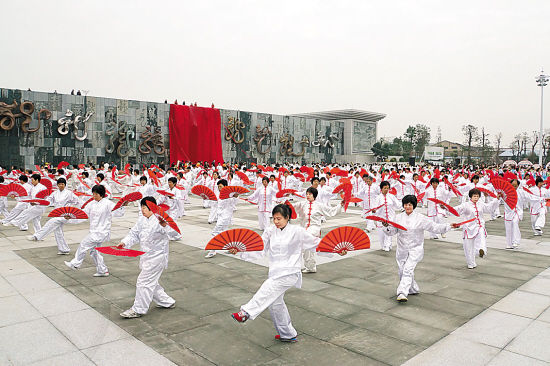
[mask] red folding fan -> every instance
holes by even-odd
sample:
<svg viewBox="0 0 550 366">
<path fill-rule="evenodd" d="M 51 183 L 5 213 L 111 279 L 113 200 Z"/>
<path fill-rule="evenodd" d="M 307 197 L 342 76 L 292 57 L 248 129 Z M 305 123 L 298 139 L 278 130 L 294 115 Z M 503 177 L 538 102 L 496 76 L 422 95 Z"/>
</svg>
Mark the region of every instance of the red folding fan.
<svg viewBox="0 0 550 366">
<path fill-rule="evenodd" d="M 48 214 L 48 217 L 65 217 L 67 216 L 72 219 L 87 219 L 88 217 L 86 213 L 82 210 L 75 207 L 67 206 L 65 207 L 60 207 L 53 210 Z"/>
<path fill-rule="evenodd" d="M 172 229 L 181 234 L 179 227 L 177 225 L 173 219 L 162 209 L 151 201 L 146 201 L 146 203 L 148 207 L 159 220 L 159 222 L 165 221 Z"/>
<path fill-rule="evenodd" d="M 382 205 L 372 208 L 366 211 L 366 213 L 373 212 L 379 209 L 385 205 L 383 203 Z"/>
<path fill-rule="evenodd" d="M 150 178 L 152 179 L 154 185 L 155 184 L 157 186 L 159 185 L 159 181 L 157 176 L 151 169 L 147 169 L 147 172 Z"/>
<path fill-rule="evenodd" d="M 358 203 L 364 201 L 360 198 L 356 197 L 351 197 L 349 200 L 349 202 Z M 345 199 L 345 196 L 344 197 Z"/>
<path fill-rule="evenodd" d="M 79 181 L 80 181 L 82 185 L 88 189 L 90 189 L 89 185 L 86 183 L 84 181 L 78 174 L 76 176 Z"/>
<path fill-rule="evenodd" d="M 119 248 L 116 246 L 106 246 L 102 247 L 96 247 L 95 249 L 99 252 L 105 254 L 119 256 L 132 257 L 136 257 L 146 253 L 142 251 L 141 251 L 123 248 Z"/>
<path fill-rule="evenodd" d="M 421 193 L 417 196 L 418 201 L 422 201 L 425 195 L 425 192 Z"/>
<path fill-rule="evenodd" d="M 244 184 L 248 185 L 253 184 L 249 179 L 247 175 L 244 173 L 240 171 L 236 171 L 235 174 L 242 180 Z"/>
<path fill-rule="evenodd" d="M 532 190 L 531 192 L 528 188 L 524 187 L 523 186 L 523 190 L 532 195 L 533 195 Z"/>
<path fill-rule="evenodd" d="M 126 195 L 121 198 L 120 199 L 113 208 L 112 211 L 113 211 L 119 208 L 126 202 L 131 202 L 135 201 L 140 200 L 144 197 L 143 196 L 140 192 L 133 192 Z"/>
<path fill-rule="evenodd" d="M 164 211 L 166 212 L 167 211 L 171 208 L 170 207 L 168 204 L 162 203 L 163 204 L 159 204 L 158 207 Z"/>
<path fill-rule="evenodd" d="M 69 163 L 65 161 L 62 161 L 58 164 L 57 169 L 59 169 L 57 170 L 62 169 L 68 166 L 69 164 Z"/>
<path fill-rule="evenodd" d="M 10 183 L 0 187 L 0 196 L 11 196 L 11 195 L 19 197 L 28 196 L 27 192 L 23 186 L 19 184 L 15 183 Z"/>
<path fill-rule="evenodd" d="M 172 193 L 165 190 L 157 190 L 157 194 L 158 193 L 165 196 L 170 197 L 172 197 L 176 195 Z"/>
<path fill-rule="evenodd" d="M 446 184 L 454 194 L 458 197 L 458 196 L 462 196 L 462 193 L 451 183 L 446 179 L 445 178 L 445 182 Z"/>
<path fill-rule="evenodd" d="M 84 209 L 94 198 L 92 197 L 86 201 L 81 207 L 81 209 Z"/>
<path fill-rule="evenodd" d="M 390 188 L 389 193 L 393 195 L 397 195 L 397 191 L 395 187 L 391 187 L 393 188 Z"/>
<path fill-rule="evenodd" d="M 78 197 L 82 196 L 86 196 L 90 197 L 92 195 L 88 194 L 87 194 L 83 192 L 73 191 L 74 194 Z"/>
<path fill-rule="evenodd" d="M 490 181 L 496 191 L 501 194 L 503 199 L 506 203 L 512 210 L 516 207 L 518 199 L 517 191 L 512 185 L 512 184 L 505 180 L 496 178 Z"/>
<path fill-rule="evenodd" d="M 287 200 L 283 203 L 286 205 L 291 209 L 291 219 L 295 219 L 297 218 L 297 214 L 295 209 L 293 205 L 290 203 L 291 202 Z"/>
<path fill-rule="evenodd" d="M 50 202 L 46 200 L 42 199 L 29 199 L 27 200 L 23 200 L 20 202 L 33 203 L 37 205 L 46 206 L 47 206 L 51 203 Z"/>
<path fill-rule="evenodd" d="M 49 189 L 45 189 L 40 191 L 35 195 L 35 198 L 39 199 L 43 199 L 49 196 L 54 191 Z"/>
<path fill-rule="evenodd" d="M 129 176 L 131 175 L 131 171 L 130 170 L 131 164 L 129 163 L 127 163 L 124 168 L 125 173 Z"/>
<path fill-rule="evenodd" d="M 331 193 L 335 194 L 340 193 L 338 192 L 344 191 L 347 189 L 349 189 L 351 192 L 352 187 L 351 183 L 347 182 L 349 183 L 344 183 L 340 184 L 334 188 L 333 192 Z"/>
<path fill-rule="evenodd" d="M 41 184 L 46 187 L 46 189 L 52 190 L 53 189 L 53 185 L 51 180 L 47 178 L 42 178 L 40 182 L 40 184 Z"/>
<path fill-rule="evenodd" d="M 461 226 L 468 223 L 472 222 L 476 220 L 476 218 L 473 218 L 462 222 L 456 223 L 456 225 L 460 225 Z"/>
<path fill-rule="evenodd" d="M 203 185 L 195 185 L 191 190 L 192 193 L 199 196 L 204 199 L 207 200 L 217 201 L 217 199 L 215 193 L 209 188 Z"/>
<path fill-rule="evenodd" d="M 220 191 L 219 198 L 222 199 L 232 198 L 235 194 L 241 195 L 242 194 L 249 192 L 249 190 L 243 187 L 237 186 L 224 186 Z"/>
<path fill-rule="evenodd" d="M 227 230 L 217 235 L 210 240 L 204 250 L 229 250 L 235 248 L 240 252 L 249 251 L 262 251 L 264 248 L 264 244 L 260 235 L 249 229 L 240 228 L 236 229 Z"/>
<path fill-rule="evenodd" d="M 483 193 L 484 193 L 489 196 L 493 198 L 496 198 L 497 196 L 496 194 L 485 188 L 481 187 L 475 187 L 479 190 Z"/>
<path fill-rule="evenodd" d="M 322 252 L 340 253 L 345 250 L 350 251 L 370 248 L 370 240 L 367 234 L 362 230 L 358 228 L 349 226 L 342 226 L 332 230 L 323 237 L 317 248 L 317 251 Z"/>
<path fill-rule="evenodd" d="M 289 196 L 296 193 L 298 191 L 294 189 L 285 189 L 278 191 L 276 194 L 276 198 L 288 197 Z"/>
<path fill-rule="evenodd" d="M 451 206 L 448 204 L 438 199 L 434 198 L 428 198 L 428 200 L 434 202 L 435 204 L 444 206 L 449 212 L 456 216 L 459 216 L 458 212 Z"/>
<path fill-rule="evenodd" d="M 370 216 L 366 216 L 365 218 L 370 220 L 382 222 L 385 222 L 394 227 L 401 230 L 406 231 L 408 230 L 404 227 L 396 223 L 378 216 L 374 216 L 372 215 Z"/>
</svg>

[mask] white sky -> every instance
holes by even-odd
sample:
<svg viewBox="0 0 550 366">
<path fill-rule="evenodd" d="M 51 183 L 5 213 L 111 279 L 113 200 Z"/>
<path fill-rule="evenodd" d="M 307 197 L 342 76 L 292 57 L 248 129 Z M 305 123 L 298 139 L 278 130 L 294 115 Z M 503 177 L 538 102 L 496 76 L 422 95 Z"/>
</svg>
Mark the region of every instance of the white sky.
<svg viewBox="0 0 550 366">
<path fill-rule="evenodd" d="M 424 123 L 431 127 L 433 140 L 440 125 L 443 139 L 462 142 L 461 125 L 468 123 L 485 127 L 492 136 L 501 131 L 507 145 L 518 132 L 538 130 L 540 119 L 540 90 L 534 80 L 545 64 L 550 74 L 550 1 L 546 0 L 465 0 L 458 2 L 427 0 L 405 1 L 241 1 L 237 0 L 207 1 L 31 1 L 7 1 L 2 6 L 2 47 L 0 87 L 66 92 L 74 88 L 90 90 L 90 95 L 153 101 L 195 101 L 200 105 L 260 112 L 284 114 L 352 108 L 385 113 L 389 116 L 379 124 L 379 136 L 400 136 L 409 124 Z M 548 117 L 544 126 L 550 127 L 550 102 L 545 102 Z"/>
</svg>

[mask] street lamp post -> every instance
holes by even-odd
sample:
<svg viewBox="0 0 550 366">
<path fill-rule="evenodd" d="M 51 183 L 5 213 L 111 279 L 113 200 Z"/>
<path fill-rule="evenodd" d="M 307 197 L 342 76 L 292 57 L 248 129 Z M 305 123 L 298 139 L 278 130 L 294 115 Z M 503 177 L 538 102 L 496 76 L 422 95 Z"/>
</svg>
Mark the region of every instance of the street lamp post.
<svg viewBox="0 0 550 366">
<path fill-rule="evenodd" d="M 549 80 L 548 76 L 544 75 L 544 71 L 542 70 L 540 75 L 536 78 L 537 86 L 541 86 L 541 104 L 540 123 L 539 140 L 540 144 L 539 155 L 539 164 L 542 168 L 543 148 L 543 91 L 544 86 L 546 86 Z"/>
</svg>

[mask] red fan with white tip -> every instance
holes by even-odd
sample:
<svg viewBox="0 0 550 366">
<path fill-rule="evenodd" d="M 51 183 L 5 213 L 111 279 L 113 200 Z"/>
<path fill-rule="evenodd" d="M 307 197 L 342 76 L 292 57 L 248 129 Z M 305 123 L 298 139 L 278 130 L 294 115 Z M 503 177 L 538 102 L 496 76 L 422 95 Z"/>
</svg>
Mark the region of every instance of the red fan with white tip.
<svg viewBox="0 0 550 366">
<path fill-rule="evenodd" d="M 179 227 L 177 225 L 171 217 L 163 210 L 158 206 L 152 202 L 150 201 L 146 201 L 146 203 L 148 207 L 159 220 L 159 222 L 165 221 L 169 226 L 177 232 L 181 234 Z"/>
<path fill-rule="evenodd" d="M 372 208 L 366 211 L 366 213 L 373 212 L 379 209 L 385 205 L 383 203 L 382 205 Z"/>
<path fill-rule="evenodd" d="M 251 251 L 262 251 L 264 248 L 264 244 L 260 235 L 249 229 L 238 228 L 240 229 L 233 229 L 227 230 L 217 235 L 210 240 L 204 250 L 225 250 L 236 249 L 240 252 Z"/>
<path fill-rule="evenodd" d="M 459 216 L 458 212 L 451 206 L 448 204 L 438 199 L 434 198 L 428 198 L 428 200 L 433 202 L 437 205 L 441 205 L 445 207 L 449 212 L 456 216 Z"/>
<path fill-rule="evenodd" d="M 57 169 L 59 169 L 57 170 L 62 169 L 68 166 L 69 164 L 69 163 L 65 161 L 62 161 L 58 164 Z"/>
<path fill-rule="evenodd" d="M 365 218 L 370 220 L 382 222 L 385 222 L 394 227 L 401 230 L 406 231 L 407 231 L 407 229 L 401 225 L 398 224 L 389 220 L 384 219 L 383 217 L 376 216 L 370 215 L 372 216 L 366 216 Z"/>
<path fill-rule="evenodd" d="M 276 198 L 278 198 L 287 197 L 296 193 L 298 191 L 294 189 L 285 189 L 278 191 L 276 194 Z"/>
<path fill-rule="evenodd" d="M 84 209 L 94 198 L 92 197 L 86 201 L 81 207 L 81 209 Z"/>
<path fill-rule="evenodd" d="M 235 174 L 242 180 L 244 184 L 248 185 L 253 184 L 249 179 L 247 175 L 240 171 L 236 171 Z"/>
<path fill-rule="evenodd" d="M 523 186 L 524 191 L 525 191 L 530 194 L 533 195 L 533 194 L 528 188 L 524 187 Z"/>
<path fill-rule="evenodd" d="M 192 193 L 199 196 L 204 199 L 207 200 L 217 201 L 217 199 L 215 193 L 209 188 L 203 185 L 195 185 L 191 190 Z"/>
<path fill-rule="evenodd" d="M 297 218 L 297 214 L 295 209 L 293 205 L 290 203 L 291 202 L 287 200 L 283 203 L 286 205 L 291 209 L 291 219 L 295 219 Z"/>
<path fill-rule="evenodd" d="M 12 195 L 17 197 L 28 196 L 27 192 L 23 186 L 19 184 L 15 183 L 9 183 L 11 184 L 7 184 L 0 187 L 0 196 L 10 196 Z"/>
<path fill-rule="evenodd" d="M 119 208 L 126 202 L 131 202 L 139 200 L 143 198 L 143 195 L 139 192 L 133 192 L 126 195 L 121 198 L 120 199 L 113 208 L 112 211 L 114 211 Z"/>
<path fill-rule="evenodd" d="M 43 199 L 49 196 L 53 191 L 49 189 L 45 189 L 40 191 L 36 194 L 35 198 L 39 199 Z"/>
<path fill-rule="evenodd" d="M 496 194 L 485 188 L 479 187 L 475 187 L 483 193 L 493 198 L 496 198 L 497 196 Z"/>
<path fill-rule="evenodd" d="M 352 189 L 352 187 L 351 183 L 342 183 L 335 187 L 332 193 L 335 194 L 340 193 L 338 192 L 344 191 L 347 189 Z"/>
<path fill-rule="evenodd" d="M 27 200 L 23 200 L 20 202 L 33 203 L 37 205 L 46 206 L 47 206 L 51 203 L 50 202 L 46 200 L 42 199 L 29 199 Z"/>
<path fill-rule="evenodd" d="M 65 217 L 67 216 L 72 219 L 88 219 L 88 217 L 86 213 L 82 210 L 75 207 L 68 206 L 66 207 L 60 207 L 53 210 L 48 214 L 48 217 Z"/>
<path fill-rule="evenodd" d="M 86 196 L 90 197 L 92 195 L 88 194 L 87 194 L 83 192 L 73 191 L 74 194 L 78 197 L 82 196 Z"/>
<path fill-rule="evenodd" d="M 367 234 L 362 230 L 358 228 L 349 226 L 342 226 L 344 227 L 339 227 L 332 230 L 323 237 L 317 248 L 317 252 L 323 252 L 340 253 L 345 250 L 350 251 L 365 249 L 370 249 L 370 240 Z"/>
<path fill-rule="evenodd" d="M 354 203 L 358 203 L 364 201 L 360 198 L 356 197 L 351 197 L 349 201 Z"/>
<path fill-rule="evenodd" d="M 146 253 L 142 251 L 141 251 L 123 248 L 119 248 L 116 246 L 106 246 L 102 247 L 96 247 L 95 249 L 99 252 L 105 254 L 119 256 L 132 257 L 136 257 Z"/>
<path fill-rule="evenodd" d="M 243 187 L 237 186 L 224 186 L 220 191 L 219 198 L 221 199 L 225 199 L 232 198 L 235 194 L 240 195 L 249 192 L 249 190 Z"/>
<path fill-rule="evenodd" d="M 157 190 L 157 194 L 158 193 L 165 196 L 170 197 L 172 197 L 176 195 L 172 193 L 165 190 Z"/>
<path fill-rule="evenodd" d="M 512 185 L 512 184 L 502 179 L 497 178 L 490 181 L 496 191 L 501 194 L 503 199 L 506 203 L 512 210 L 516 207 L 518 199 L 517 191 Z"/>
</svg>

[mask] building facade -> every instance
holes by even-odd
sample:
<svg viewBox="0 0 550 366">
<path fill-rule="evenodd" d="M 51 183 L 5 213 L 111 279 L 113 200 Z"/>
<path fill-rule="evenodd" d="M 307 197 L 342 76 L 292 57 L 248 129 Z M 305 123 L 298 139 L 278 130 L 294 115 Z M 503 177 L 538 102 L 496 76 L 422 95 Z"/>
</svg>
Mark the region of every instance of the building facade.
<svg viewBox="0 0 550 366">
<path fill-rule="evenodd" d="M 170 104 L 89 96 L 39 92 L 14 89 L 0 89 L 0 144 L 4 147 L 0 154 L 0 165 L 4 167 L 13 165 L 30 168 L 37 164 L 51 163 L 55 165 L 64 160 L 70 163 L 113 163 L 120 166 L 130 163 L 134 165 L 165 164 L 169 162 L 170 139 L 168 126 Z M 224 160 L 230 162 L 251 162 L 264 163 L 287 162 L 301 163 L 322 162 L 360 162 L 373 160 L 371 148 L 377 137 L 377 122 L 386 116 L 379 113 L 351 110 L 336 111 L 287 116 L 253 112 L 220 109 L 222 145 Z"/>
</svg>

